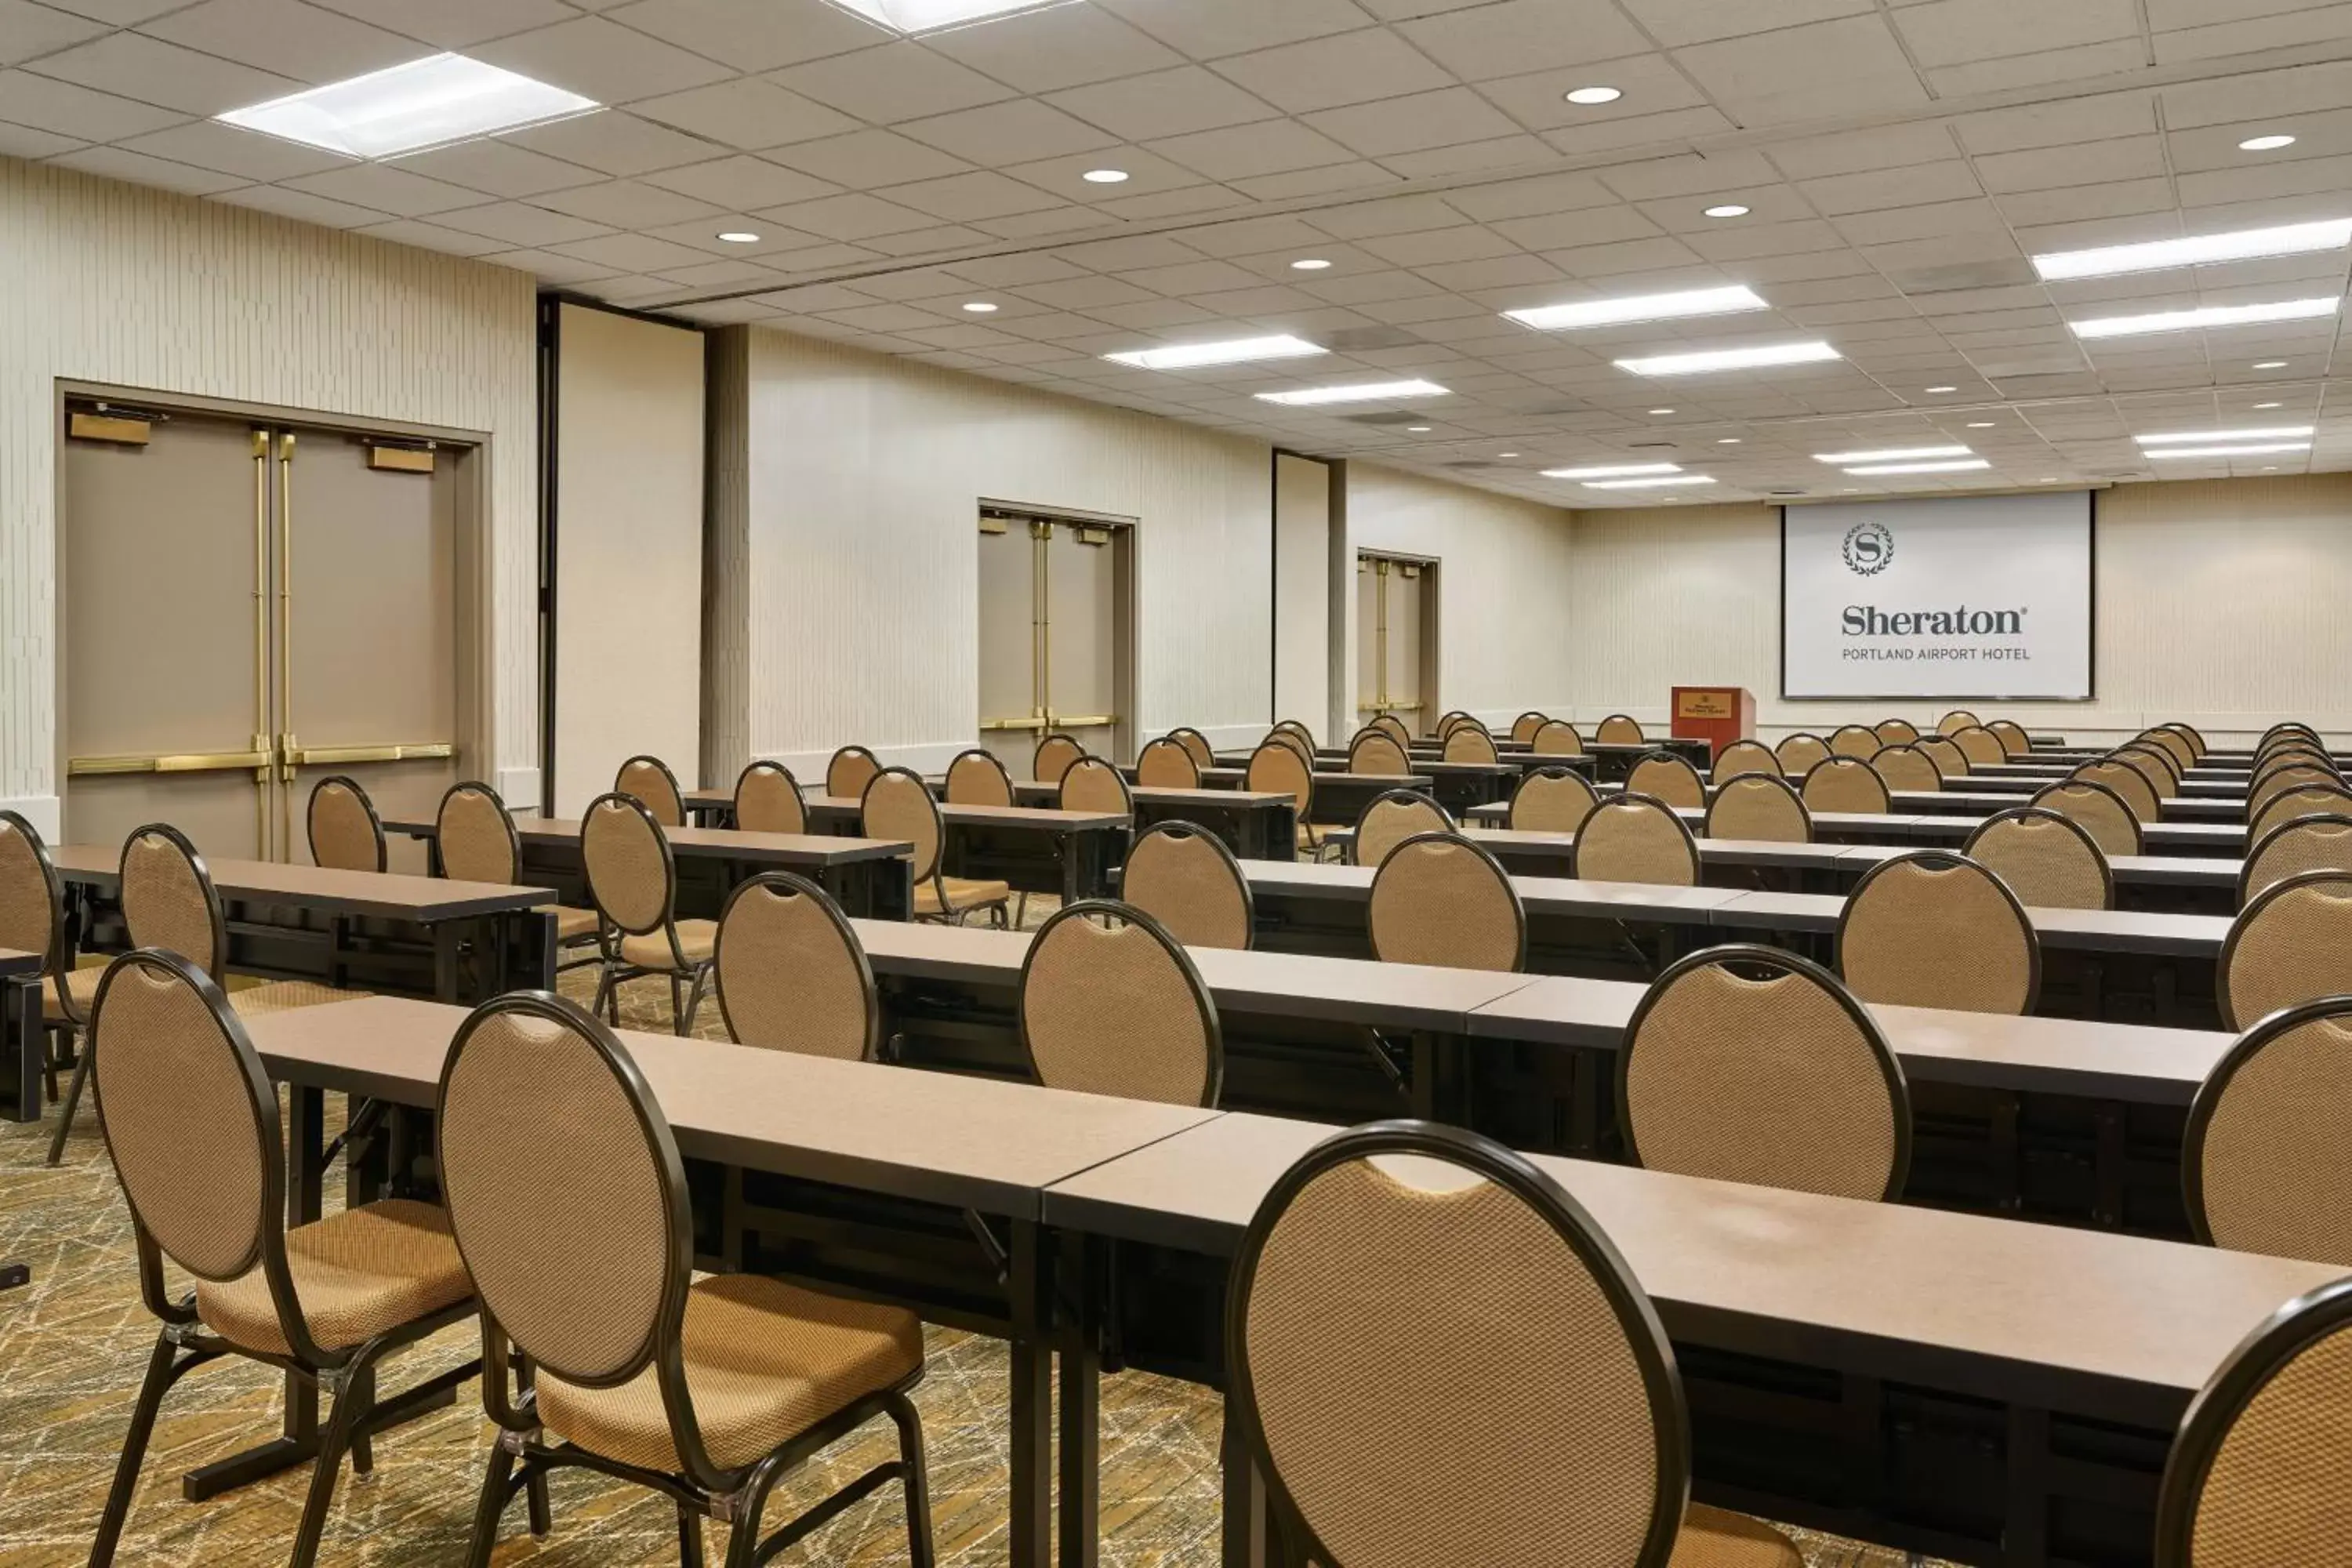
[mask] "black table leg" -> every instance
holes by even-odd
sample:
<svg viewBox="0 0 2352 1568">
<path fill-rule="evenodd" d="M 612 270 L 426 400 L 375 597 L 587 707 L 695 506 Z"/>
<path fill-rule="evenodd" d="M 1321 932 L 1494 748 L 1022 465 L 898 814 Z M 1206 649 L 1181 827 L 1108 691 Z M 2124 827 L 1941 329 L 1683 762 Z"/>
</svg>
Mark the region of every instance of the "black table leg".
<svg viewBox="0 0 2352 1568">
<path fill-rule="evenodd" d="M 46 1039 L 43 1027 L 41 979 L 36 974 L 11 978 L 0 984 L 0 1054 L 14 1061 L 15 1100 L 6 1119 L 17 1122 L 37 1122 L 42 1118 Z"/>
<path fill-rule="evenodd" d="M 1267 1505 L 1263 1479 L 1256 1471 L 1233 1414 L 1229 1394 L 1223 1419 L 1221 1455 L 1223 1476 L 1223 1520 L 1221 1561 L 1223 1568 L 1267 1568 L 1270 1555 L 1267 1550 Z"/>
<path fill-rule="evenodd" d="M 1072 1285 L 1079 1300 L 1075 1330 L 1065 1339 L 1060 1359 L 1059 1563 L 1062 1568 L 1095 1568 L 1099 1553 L 1099 1296 L 1089 1247 L 1082 1237 L 1067 1239 Z"/>
<path fill-rule="evenodd" d="M 1010 1349 L 1010 1503 L 1009 1561 L 1012 1568 L 1047 1568 L 1052 1521 L 1053 1264 L 1038 1223 L 1022 1219 L 1013 1223 L 1010 1284 L 1013 1335 Z"/>
</svg>

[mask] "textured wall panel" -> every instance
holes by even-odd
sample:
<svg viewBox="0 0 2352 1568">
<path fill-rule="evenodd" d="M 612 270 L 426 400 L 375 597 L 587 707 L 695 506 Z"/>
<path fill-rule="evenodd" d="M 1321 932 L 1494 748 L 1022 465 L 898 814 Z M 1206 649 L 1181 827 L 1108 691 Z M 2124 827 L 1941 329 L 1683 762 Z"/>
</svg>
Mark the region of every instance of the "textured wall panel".
<svg viewBox="0 0 2352 1568">
<path fill-rule="evenodd" d="M 1178 726 L 1264 725 L 1269 686 L 1270 449 L 1263 444 L 761 329 L 749 330 L 749 736 L 751 753 L 797 758 L 854 741 L 915 761 L 972 743 L 978 717 L 977 510 L 982 498 L 1137 519 L 1139 735 Z"/>
<path fill-rule="evenodd" d="M 55 796 L 58 670 L 55 383 L 62 379 L 488 432 L 494 756 L 479 760 L 484 771 L 536 766 L 537 702 L 533 279 L 520 272 L 310 226 L 224 204 L 200 201 L 0 157 L 0 798 Z"/>
<path fill-rule="evenodd" d="M 2337 731 L 2352 726 L 2342 679 L 2352 651 L 2352 475 L 2126 484 L 2096 495 L 2095 702 L 2007 705 L 2000 711 L 2033 727 L 2090 737 L 2132 734 L 2154 722 L 2185 719 L 2217 739 L 2297 716 Z M 1572 615 L 1579 630 L 1574 690 L 1578 712 L 1592 719 L 1616 710 L 1663 720 L 1673 684 L 1742 683 L 1757 694 L 1759 723 L 1777 731 L 1886 717 L 1935 718 L 1945 703 L 1783 703 L 1778 699 L 1779 527 L 1774 508 L 1748 505 L 1588 511 L 1575 514 Z"/>
<path fill-rule="evenodd" d="M 701 778 L 711 784 L 730 783 L 751 758 L 749 728 L 751 694 L 748 643 L 750 529 L 748 395 L 749 331 L 740 326 L 707 336 L 709 432 L 708 508 L 703 562 L 703 700 Z"/>
</svg>

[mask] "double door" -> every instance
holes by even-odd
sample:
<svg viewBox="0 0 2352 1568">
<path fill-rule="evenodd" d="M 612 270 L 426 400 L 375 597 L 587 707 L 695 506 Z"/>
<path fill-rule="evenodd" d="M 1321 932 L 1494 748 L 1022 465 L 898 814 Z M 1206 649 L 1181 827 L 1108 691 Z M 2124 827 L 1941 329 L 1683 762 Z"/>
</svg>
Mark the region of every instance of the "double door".
<svg viewBox="0 0 2352 1568">
<path fill-rule="evenodd" d="M 1424 733 L 1436 714 L 1433 704 L 1434 672 L 1427 655 L 1436 645 L 1429 622 L 1435 605 L 1434 563 L 1365 552 L 1358 557 L 1358 720 L 1360 726 L 1385 714 L 1399 717 L 1412 733 Z"/>
<path fill-rule="evenodd" d="M 1091 753 L 1123 759 L 1129 670 L 1128 590 L 1132 530 L 1118 525 L 983 510 L 979 536 L 981 742 L 1017 778 L 1027 778 L 1036 743 L 1048 732 L 1070 733 Z"/>
<path fill-rule="evenodd" d="M 197 415 L 69 408 L 63 446 L 66 834 L 71 841 L 115 843 L 145 822 L 171 822 L 211 857 L 308 862 L 307 795 L 319 778 L 341 773 L 362 783 L 384 814 L 431 813 L 459 766 L 458 456 L 415 441 Z M 422 851 L 394 839 L 394 868 L 422 869 Z"/>
</svg>

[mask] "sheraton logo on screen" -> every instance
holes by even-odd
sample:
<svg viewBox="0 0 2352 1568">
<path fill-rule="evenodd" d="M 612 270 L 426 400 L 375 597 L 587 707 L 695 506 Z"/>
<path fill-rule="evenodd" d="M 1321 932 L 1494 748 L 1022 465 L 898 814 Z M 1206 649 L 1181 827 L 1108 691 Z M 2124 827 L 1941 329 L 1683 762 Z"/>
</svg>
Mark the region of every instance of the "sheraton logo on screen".
<svg viewBox="0 0 2352 1568">
<path fill-rule="evenodd" d="M 2022 636 L 2025 609 L 1972 610 L 1964 605 L 1947 610 L 1899 610 L 1889 614 L 1874 605 L 1846 605 L 1840 619 L 1843 635 L 1850 637 L 2000 636 Z"/>
</svg>

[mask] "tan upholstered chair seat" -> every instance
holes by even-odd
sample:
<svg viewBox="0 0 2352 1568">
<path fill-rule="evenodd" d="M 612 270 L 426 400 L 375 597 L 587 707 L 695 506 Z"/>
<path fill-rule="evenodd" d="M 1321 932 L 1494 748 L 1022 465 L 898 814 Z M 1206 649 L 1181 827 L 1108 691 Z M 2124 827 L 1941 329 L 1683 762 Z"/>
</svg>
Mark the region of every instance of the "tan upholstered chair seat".
<svg viewBox="0 0 2352 1568">
<path fill-rule="evenodd" d="M 68 971 L 63 978 L 73 1000 L 75 1013 L 86 1020 L 90 1016 L 99 984 L 105 973 L 104 967 L 81 967 Z M 59 1003 L 55 983 L 53 978 L 44 982 L 42 989 L 44 1020 L 61 1024 L 71 1020 Z"/>
<path fill-rule="evenodd" d="M 473 1289 L 444 1210 L 433 1205 L 390 1198 L 289 1230 L 285 1237 L 289 1270 L 311 1336 L 328 1351 L 345 1348 L 467 1300 Z M 257 1267 L 232 1282 L 197 1284 L 197 1309 L 207 1328 L 240 1345 L 270 1353 L 288 1354 L 262 1268 Z"/>
<path fill-rule="evenodd" d="M 1669 1562 L 1669 1568 L 1803 1568 L 1804 1558 L 1789 1538 L 1761 1521 L 1694 1502 L 1688 1506 Z"/>
<path fill-rule="evenodd" d="M 917 915 L 942 915 L 1005 901 L 1011 898 L 1011 889 L 1006 881 L 945 877 L 919 883 L 915 889 L 914 910 Z M 943 902 L 940 889 L 942 883 L 945 892 Z"/>
<path fill-rule="evenodd" d="M 659 930 L 640 935 L 623 937 L 618 947 L 623 962 L 641 969 L 669 970 L 677 966 L 668 937 Z M 710 961 L 715 952 L 718 922 L 705 919 L 687 919 L 675 921 L 677 945 L 690 964 Z"/>
<path fill-rule="evenodd" d="M 562 943 L 596 935 L 601 921 L 594 909 L 551 904 L 539 907 L 533 912 L 552 913 L 556 919 L 558 942 Z"/>
<path fill-rule="evenodd" d="M 711 1460 L 724 1469 L 746 1467 L 856 1400 L 896 1384 L 922 1365 L 923 1343 L 919 1319 L 902 1310 L 821 1295 L 759 1276 L 731 1275 L 702 1279 L 690 1288 L 680 1342 L 688 1396 Z M 649 1367 L 628 1384 L 602 1391 L 568 1384 L 541 1368 L 536 1405 L 546 1428 L 570 1442 L 608 1458 L 667 1472 L 680 1470 L 654 1370 Z"/>
<path fill-rule="evenodd" d="M 241 1017 L 249 1018 L 355 999 L 366 994 L 359 991 L 337 989 L 320 983 L 302 981 L 272 982 L 229 992 L 230 1007 Z"/>
</svg>

